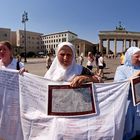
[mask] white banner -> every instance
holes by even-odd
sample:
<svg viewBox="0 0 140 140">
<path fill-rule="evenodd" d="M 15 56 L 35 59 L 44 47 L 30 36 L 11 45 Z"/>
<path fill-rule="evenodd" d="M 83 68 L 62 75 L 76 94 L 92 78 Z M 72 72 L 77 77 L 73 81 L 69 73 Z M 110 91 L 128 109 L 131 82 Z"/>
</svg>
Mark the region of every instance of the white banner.
<svg viewBox="0 0 140 140">
<path fill-rule="evenodd" d="M 63 140 L 90 140 L 92 139 L 97 140 L 101 139 L 114 140 L 121 140 L 123 133 L 127 99 L 129 88 L 130 83 L 128 81 L 111 83 L 105 83 L 93 84 L 93 90 L 94 88 L 96 106 L 97 114 L 90 115 L 78 117 L 64 117 L 52 116 L 54 117 L 48 115 L 48 85 L 54 85 L 67 84 L 65 83 L 51 82 L 41 77 L 27 73 L 23 76 L 17 74 L 17 73 L 6 71 L 0 71 L 0 107 L 0 138 L 7 140 Z M 20 105 L 20 112 L 19 109 L 19 103 Z M 18 99 L 20 94 L 20 100 Z M 23 132 L 23 137 L 21 136 Z M 8 82 L 10 79 L 10 83 Z M 9 116 L 9 112 L 11 113 Z"/>
<path fill-rule="evenodd" d="M 8 71 L 0 70 L 0 140 L 21 140 L 23 139 L 21 126 L 20 113 L 19 92 L 19 76 L 18 72 L 13 70 L 14 71 Z"/>
</svg>

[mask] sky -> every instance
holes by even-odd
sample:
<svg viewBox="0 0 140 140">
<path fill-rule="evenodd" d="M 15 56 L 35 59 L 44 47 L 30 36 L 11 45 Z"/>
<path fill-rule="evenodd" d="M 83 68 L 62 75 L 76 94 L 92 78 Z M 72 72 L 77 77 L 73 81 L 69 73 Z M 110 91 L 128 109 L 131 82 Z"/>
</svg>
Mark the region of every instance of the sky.
<svg viewBox="0 0 140 140">
<path fill-rule="evenodd" d="M 45 34 L 60 32 L 68 30 L 77 34 L 79 38 L 87 40 L 93 43 L 98 43 L 99 41 L 98 35 L 100 31 L 111 31 L 115 30 L 116 26 L 118 26 L 120 20 L 122 25 L 126 30 L 140 32 L 140 0 L 0 0 L 1 4 L 0 9 L 0 28 L 10 28 L 13 32 L 20 29 L 22 30 L 24 26 L 22 22 L 22 15 L 26 10 L 29 19 L 26 23 L 26 29 L 29 31 L 37 32 Z"/>
</svg>

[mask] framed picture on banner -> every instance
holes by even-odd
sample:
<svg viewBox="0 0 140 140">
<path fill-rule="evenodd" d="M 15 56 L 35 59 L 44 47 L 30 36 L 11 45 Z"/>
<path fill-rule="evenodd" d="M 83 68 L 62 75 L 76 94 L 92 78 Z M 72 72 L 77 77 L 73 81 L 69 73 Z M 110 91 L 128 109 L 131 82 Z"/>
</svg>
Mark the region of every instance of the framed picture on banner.
<svg viewBox="0 0 140 140">
<path fill-rule="evenodd" d="M 140 77 L 138 77 L 136 78 L 131 80 L 132 90 L 133 103 L 134 105 L 135 106 L 139 104 L 140 104 Z"/>
<path fill-rule="evenodd" d="M 96 114 L 96 109 L 95 98 L 94 94 L 93 87 L 92 83 L 88 84 L 85 84 L 78 87 L 73 88 L 68 85 L 49 85 L 48 88 L 48 115 L 59 116 L 81 116 L 89 114 Z"/>
</svg>

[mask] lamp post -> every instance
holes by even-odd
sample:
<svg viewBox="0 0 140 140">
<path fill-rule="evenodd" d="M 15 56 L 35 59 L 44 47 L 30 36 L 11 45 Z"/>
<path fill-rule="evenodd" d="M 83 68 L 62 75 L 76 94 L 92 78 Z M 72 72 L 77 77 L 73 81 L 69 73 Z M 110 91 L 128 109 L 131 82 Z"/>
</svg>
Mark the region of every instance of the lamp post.
<svg viewBox="0 0 140 140">
<path fill-rule="evenodd" d="M 24 25 L 24 62 L 27 62 L 26 55 L 27 57 L 26 52 L 27 54 L 26 49 L 26 23 L 28 20 L 28 14 L 25 10 L 24 13 L 22 15 L 22 22 Z"/>
</svg>

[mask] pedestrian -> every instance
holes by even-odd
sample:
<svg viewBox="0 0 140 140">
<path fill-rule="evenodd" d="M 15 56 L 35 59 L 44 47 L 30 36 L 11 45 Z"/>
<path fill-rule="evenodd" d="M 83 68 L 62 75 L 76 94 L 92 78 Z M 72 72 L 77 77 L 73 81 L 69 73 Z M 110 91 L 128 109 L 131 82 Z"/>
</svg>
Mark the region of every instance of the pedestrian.
<svg viewBox="0 0 140 140">
<path fill-rule="evenodd" d="M 95 55 L 95 59 L 96 67 L 96 73 L 100 72 L 99 71 L 98 59 L 100 55 L 100 53 L 98 51 Z"/>
<path fill-rule="evenodd" d="M 102 77 L 103 78 L 104 77 L 104 73 L 103 69 L 105 68 L 105 63 L 102 53 L 99 53 L 98 64 L 99 68 L 98 72 L 98 76 Z"/>
<path fill-rule="evenodd" d="M 126 52 L 125 55 L 124 65 L 121 65 L 117 67 L 115 74 L 114 81 L 130 80 L 135 77 L 140 76 L 140 48 L 131 46 Z M 128 106 L 126 114 L 125 124 L 124 131 L 124 136 L 123 140 L 129 140 L 137 136 L 139 140 L 140 138 L 140 105 L 136 106 L 133 106 L 133 102 L 131 89 L 128 96 L 127 106 Z"/>
<path fill-rule="evenodd" d="M 25 68 L 23 63 L 22 62 L 18 62 L 16 58 L 14 58 L 13 53 L 13 48 L 10 42 L 8 41 L 1 41 L 0 44 L 0 68 L 5 68 L 3 69 L 7 68 L 12 69 L 19 70 L 19 72 L 21 75 L 24 71 L 25 73 Z"/>
<path fill-rule="evenodd" d="M 84 59 L 83 53 L 82 52 L 79 58 L 79 64 L 82 65 L 83 65 Z"/>
<path fill-rule="evenodd" d="M 124 54 L 126 53 L 122 52 L 120 55 L 120 65 L 123 65 L 124 63 Z"/>
<path fill-rule="evenodd" d="M 77 87 L 81 85 L 83 83 L 88 82 L 92 82 L 97 83 L 102 82 L 102 79 L 98 76 L 93 73 L 88 69 L 84 67 L 83 66 L 76 63 L 75 56 L 75 49 L 73 45 L 69 42 L 63 42 L 59 44 L 57 49 L 56 56 L 50 68 L 46 73 L 44 77 L 50 80 L 57 81 L 65 81 L 70 82 L 70 86 L 73 87 Z"/>
<path fill-rule="evenodd" d="M 92 53 L 93 52 L 88 52 L 87 61 L 87 68 L 91 70 L 92 71 L 93 70 L 94 62 L 94 57 Z"/>
<path fill-rule="evenodd" d="M 15 69 L 20 70 L 20 68 L 21 56 L 19 55 L 16 56 L 17 60 L 17 68 Z"/>
<path fill-rule="evenodd" d="M 48 53 L 47 55 L 46 62 L 46 68 L 49 69 L 51 65 L 53 60 L 52 59 L 52 53 Z"/>
</svg>

